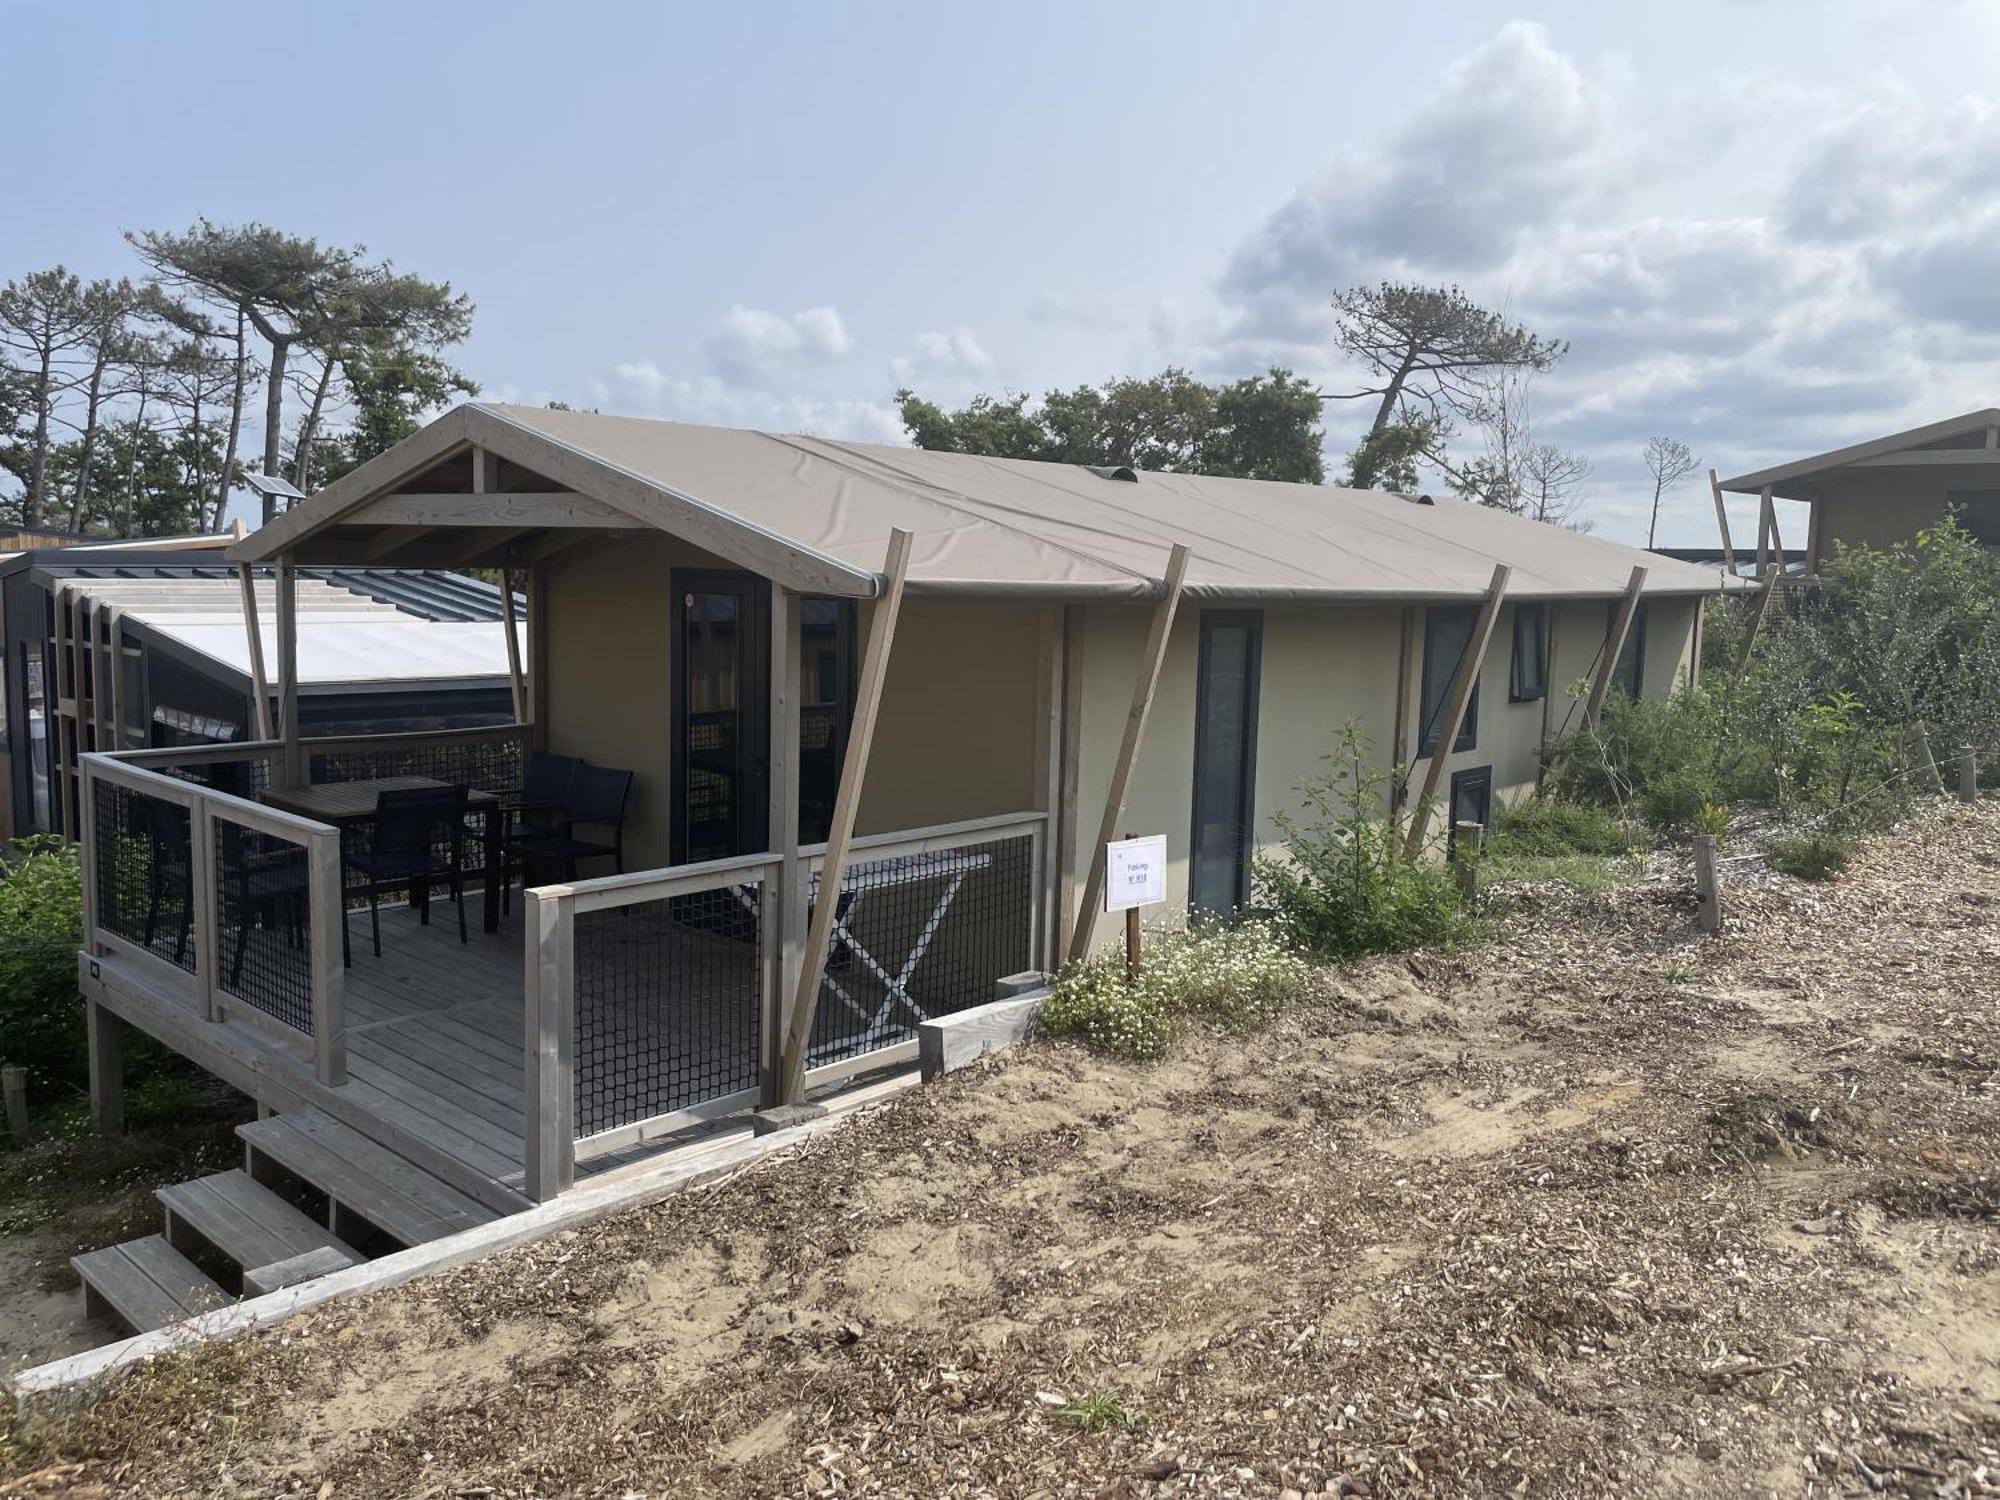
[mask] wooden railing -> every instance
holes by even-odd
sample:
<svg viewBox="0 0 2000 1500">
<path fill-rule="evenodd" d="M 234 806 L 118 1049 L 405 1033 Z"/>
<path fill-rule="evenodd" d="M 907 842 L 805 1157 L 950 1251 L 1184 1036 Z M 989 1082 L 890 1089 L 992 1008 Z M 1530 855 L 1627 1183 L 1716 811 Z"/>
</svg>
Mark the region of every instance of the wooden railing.
<svg viewBox="0 0 2000 1500">
<path fill-rule="evenodd" d="M 801 848 L 790 902 L 781 890 L 784 859 L 772 852 L 527 890 L 524 959 L 528 1195 L 545 1201 L 570 1187 L 579 1160 L 776 1099 L 782 1010 L 795 972 L 782 949 L 783 935 L 803 936 L 825 848 Z M 860 838 L 852 843 L 804 1073 L 808 1086 L 915 1057 L 915 1022 L 992 999 L 997 979 L 1039 965 L 1043 947 L 1046 814 L 1013 814 Z"/>
<path fill-rule="evenodd" d="M 205 1021 L 244 1020 L 309 1043 L 316 1077 L 330 1085 L 346 1081 L 341 934 L 344 920 L 337 830 L 167 772 L 189 764 L 178 750 L 88 754 L 80 758 L 85 951 L 94 960 L 108 955 L 130 964 L 157 988 L 179 996 Z"/>
</svg>

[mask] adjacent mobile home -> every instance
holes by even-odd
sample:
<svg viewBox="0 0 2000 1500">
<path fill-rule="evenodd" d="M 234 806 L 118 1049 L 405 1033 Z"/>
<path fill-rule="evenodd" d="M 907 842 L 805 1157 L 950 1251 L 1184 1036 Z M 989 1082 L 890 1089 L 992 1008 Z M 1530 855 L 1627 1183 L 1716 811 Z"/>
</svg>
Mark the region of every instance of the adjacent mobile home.
<svg viewBox="0 0 2000 1500">
<path fill-rule="evenodd" d="M 1164 915 L 1239 909 L 1250 899 L 1250 860 L 1351 718 L 1416 797 L 1431 786 L 1445 826 L 1533 788 L 1541 745 L 1583 711 L 1570 686 L 1661 696 L 1697 671 L 1700 603 L 1724 585 L 1717 572 L 1479 507 L 1322 487 L 1029 463 L 522 407 L 474 404 L 455 410 L 230 549 L 240 568 L 273 570 L 274 624 L 253 673 L 270 686 L 272 733 L 232 745 L 85 756 L 84 824 L 91 924 L 82 965 L 108 1110 L 118 1024 L 138 1024 L 284 1111 L 323 1117 L 496 1210 L 559 1193 L 610 1156 L 684 1127 L 908 1060 L 917 1022 L 989 1000 L 1002 982 L 1112 932 L 1097 897 L 1101 829 L 1166 835 L 1172 866 Z M 302 571 L 365 564 L 403 570 L 497 568 L 525 586 L 525 647 L 512 667 L 523 722 L 502 728 L 324 739 L 301 712 L 296 618 Z M 466 793 L 478 910 L 462 938 L 438 892 L 373 914 L 354 894 L 352 832 L 411 782 Z M 567 799 L 563 869 L 537 868 L 518 809 Z M 155 871 L 196 872 L 163 896 Z"/>
</svg>

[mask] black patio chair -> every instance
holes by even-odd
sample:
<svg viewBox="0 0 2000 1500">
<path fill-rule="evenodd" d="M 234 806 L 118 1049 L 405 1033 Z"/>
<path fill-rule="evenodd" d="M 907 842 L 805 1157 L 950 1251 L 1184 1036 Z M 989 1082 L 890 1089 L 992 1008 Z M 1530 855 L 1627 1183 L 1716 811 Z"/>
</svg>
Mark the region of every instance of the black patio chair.
<svg viewBox="0 0 2000 1500">
<path fill-rule="evenodd" d="M 562 818 L 568 815 L 567 803 L 577 772 L 586 764 L 581 758 L 538 751 L 531 756 L 522 785 L 517 791 L 498 794 L 507 820 L 507 840 L 504 844 L 501 895 L 503 911 L 511 909 L 511 884 L 523 868 L 516 840 L 523 836 L 558 832 Z"/>
<path fill-rule="evenodd" d="M 520 854 L 524 867 L 548 866 L 558 869 L 564 879 L 575 879 L 578 860 L 610 856 L 615 873 L 623 872 L 622 841 L 634 772 L 584 764 L 578 768 L 568 794 L 566 813 L 559 826 L 551 830 L 521 833 L 510 840 L 510 846 Z M 578 837 L 578 826 L 602 832 L 598 837 Z"/>
<path fill-rule="evenodd" d="M 305 848 L 281 841 L 271 841 L 275 847 L 260 850 L 254 847 L 259 838 L 225 819 L 220 821 L 219 855 L 228 911 L 236 921 L 236 941 L 229 973 L 229 986 L 239 991 L 251 926 L 260 923 L 268 932 L 283 926 L 288 948 L 300 948 L 304 943 L 310 900 L 309 872 Z"/>
<path fill-rule="evenodd" d="M 468 791 L 467 786 L 380 791 L 366 849 L 343 849 L 343 869 L 357 871 L 363 878 L 357 883 L 344 883 L 345 892 L 369 896 L 374 955 L 381 956 L 379 900 L 383 892 L 406 887 L 423 923 L 428 926 L 430 883 L 444 881 L 457 907 L 460 941 L 467 942 L 464 896 L 464 853 Z"/>
</svg>

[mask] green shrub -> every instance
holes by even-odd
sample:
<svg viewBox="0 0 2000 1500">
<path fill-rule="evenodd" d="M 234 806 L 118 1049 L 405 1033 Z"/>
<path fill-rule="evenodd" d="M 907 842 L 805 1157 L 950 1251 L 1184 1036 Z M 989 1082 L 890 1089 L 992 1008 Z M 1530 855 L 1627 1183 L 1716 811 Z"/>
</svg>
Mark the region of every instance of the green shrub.
<svg viewBox="0 0 2000 1500">
<path fill-rule="evenodd" d="M 1495 857 L 1559 857 L 1575 855 L 1617 856 L 1628 852 L 1634 842 L 1626 825 L 1611 811 L 1600 806 L 1538 796 L 1500 808 L 1486 843 L 1486 852 Z"/>
<path fill-rule="evenodd" d="M 21 839 L 15 861 L 0 871 L 0 1054 L 0 1062 L 23 1064 L 29 1068 L 31 1086 L 74 1085 L 85 1079 L 87 1068 L 76 968 L 81 939 L 82 903 L 80 870 L 75 847 L 49 835 Z"/>
<path fill-rule="evenodd" d="M 1141 1059 L 1158 1058 L 1186 1025 L 1201 1022 L 1243 1030 L 1268 1020 L 1294 1000 L 1305 984 L 1309 967 L 1268 923 L 1250 922 L 1228 925 L 1209 919 L 1182 931 L 1166 931 L 1149 939 L 1138 975 L 1128 975 L 1122 949 L 1107 949 L 1062 973 L 1038 1014 L 1037 1027 L 1044 1035 L 1076 1037 L 1115 1055 Z"/>
<path fill-rule="evenodd" d="M 1260 857 L 1253 866 L 1258 899 L 1293 944 L 1310 955 L 1337 960 L 1450 942 L 1465 934 L 1469 921 L 1456 879 L 1442 862 L 1404 859 L 1401 833 L 1393 821 L 1377 815 L 1389 777 L 1370 766 L 1368 739 L 1352 720 L 1342 727 L 1338 749 L 1326 759 L 1330 769 L 1300 786 L 1306 809 L 1298 819 L 1280 811 L 1272 817 L 1286 845 L 1283 857 Z"/>
<path fill-rule="evenodd" d="M 1774 869 L 1802 880 L 1813 881 L 1832 880 L 1844 870 L 1852 858 L 1853 846 L 1850 837 L 1832 832 L 1817 832 L 1783 838 L 1773 841 L 1766 850 L 1766 862 Z"/>
</svg>

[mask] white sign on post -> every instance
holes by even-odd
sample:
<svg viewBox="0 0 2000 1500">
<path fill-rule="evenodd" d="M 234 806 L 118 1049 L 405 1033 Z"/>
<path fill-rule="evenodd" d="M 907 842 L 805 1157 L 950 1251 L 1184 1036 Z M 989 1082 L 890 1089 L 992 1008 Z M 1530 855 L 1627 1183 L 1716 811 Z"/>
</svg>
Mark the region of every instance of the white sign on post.
<svg viewBox="0 0 2000 1500">
<path fill-rule="evenodd" d="M 1164 834 L 1109 842 L 1106 846 L 1107 852 L 1105 891 L 1106 912 L 1116 912 L 1164 902 L 1166 897 L 1167 848 Z"/>
</svg>

